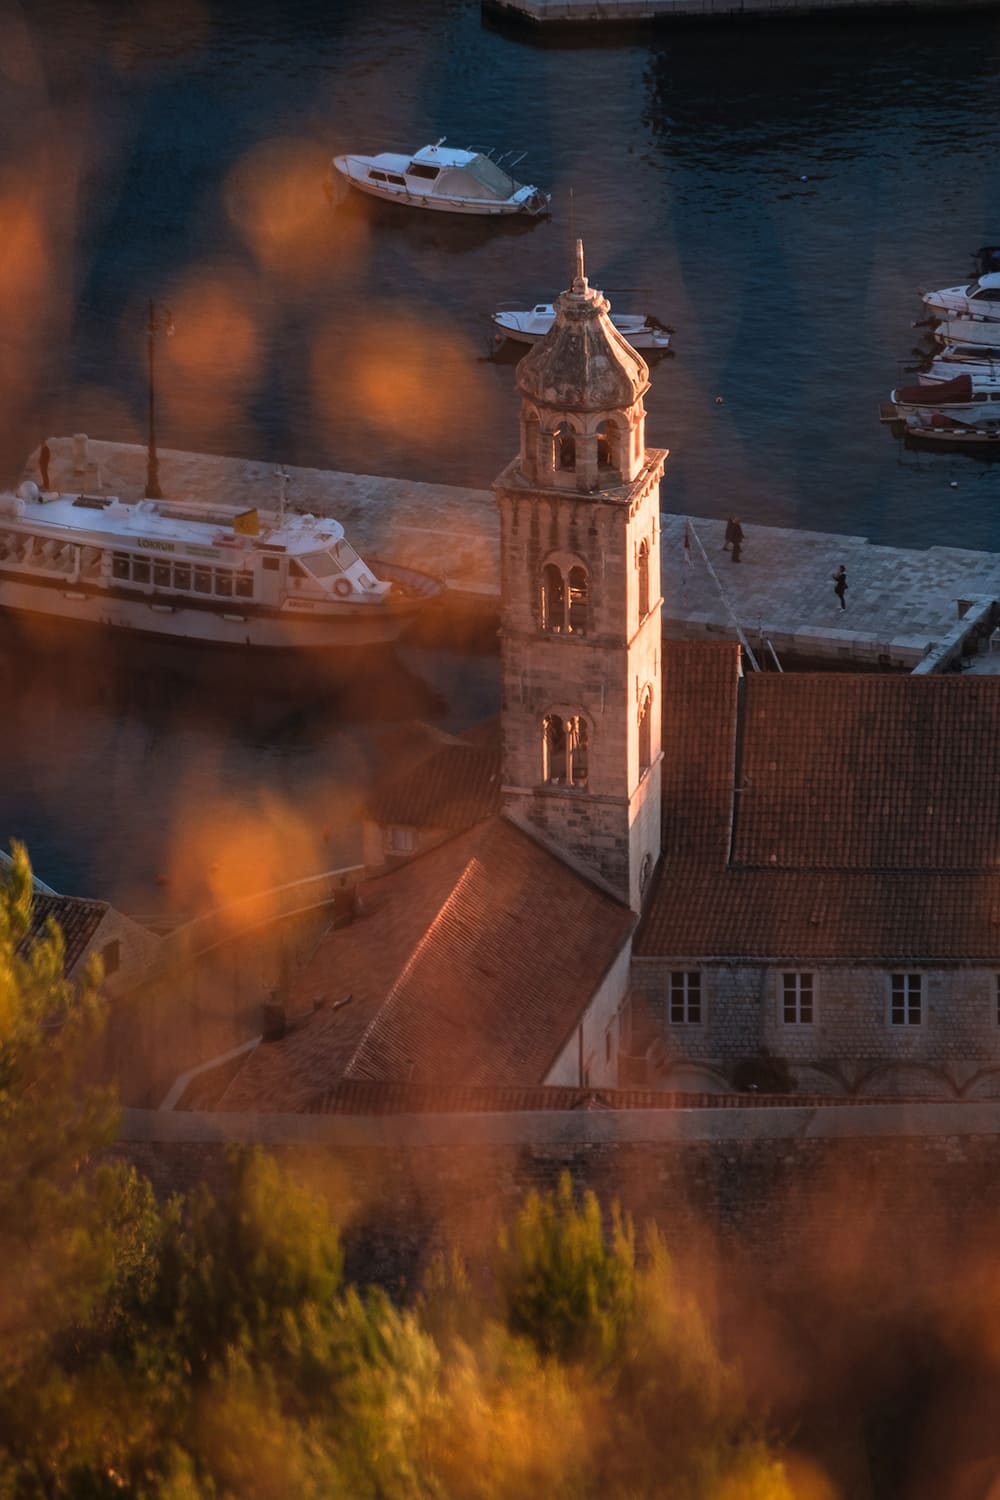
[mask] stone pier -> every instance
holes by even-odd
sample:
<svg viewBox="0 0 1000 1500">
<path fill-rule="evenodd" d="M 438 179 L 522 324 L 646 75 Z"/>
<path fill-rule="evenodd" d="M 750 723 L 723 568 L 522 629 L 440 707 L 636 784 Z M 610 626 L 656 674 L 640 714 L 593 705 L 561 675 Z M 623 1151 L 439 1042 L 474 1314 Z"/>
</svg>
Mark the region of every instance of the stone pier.
<svg viewBox="0 0 1000 1500">
<path fill-rule="evenodd" d="M 663 20 L 714 21 L 819 16 L 847 13 L 891 11 L 955 12 L 995 7 L 999 0 L 483 0 L 484 9 L 537 25 L 626 25 Z"/>
<path fill-rule="evenodd" d="M 732 639 L 739 634 L 773 666 L 773 657 L 900 670 L 946 666 L 973 629 L 981 648 L 971 660 L 973 670 L 1000 670 L 1000 638 L 991 641 L 1000 601 L 1000 555 L 944 546 L 920 550 L 876 545 L 863 537 L 747 524 L 740 564 L 723 549 L 723 520 L 663 514 L 663 632 L 671 638 Z M 492 616 L 499 605 L 499 521 L 493 491 L 287 466 L 289 505 L 297 510 L 335 516 L 362 555 L 420 569 L 443 580 L 453 605 Z M 276 466 L 260 461 L 163 449 L 159 454 L 161 488 L 169 499 L 272 510 L 279 499 Z M 115 494 L 130 503 L 143 497 L 147 452 L 142 446 L 89 439 L 84 446 L 69 436 L 49 438 L 51 484 L 63 490 Z M 832 574 L 840 562 L 847 568 L 848 586 L 844 611 L 833 591 Z M 31 457 L 23 474 L 37 480 L 37 456 Z"/>
</svg>

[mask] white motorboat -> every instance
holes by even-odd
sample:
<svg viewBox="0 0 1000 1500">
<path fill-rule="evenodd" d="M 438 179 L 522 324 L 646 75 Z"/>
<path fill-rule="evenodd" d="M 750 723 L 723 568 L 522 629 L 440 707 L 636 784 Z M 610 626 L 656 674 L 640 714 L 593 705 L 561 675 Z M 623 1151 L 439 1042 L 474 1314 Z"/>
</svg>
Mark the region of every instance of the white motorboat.
<svg viewBox="0 0 1000 1500">
<path fill-rule="evenodd" d="M 987 318 L 978 314 L 973 315 L 952 313 L 937 323 L 932 335 L 934 339 L 940 346 L 958 346 L 964 349 L 971 349 L 977 354 L 982 351 L 984 358 L 1000 357 L 1000 320 Z"/>
<path fill-rule="evenodd" d="M 1000 319 L 1000 272 L 989 272 L 981 275 L 969 284 L 935 290 L 922 294 L 922 300 L 931 312 L 946 317 L 956 314 Z"/>
<path fill-rule="evenodd" d="M 551 196 L 535 186 L 521 184 L 514 179 L 510 171 L 523 157 L 518 157 L 504 166 L 505 156 L 495 159 L 487 154 L 445 147 L 443 138 L 435 144 L 426 146 L 411 155 L 388 153 L 373 155 L 346 154 L 334 157 L 331 168 L 356 189 L 376 197 L 425 210 L 483 216 L 522 214 L 537 216 L 547 211 Z"/>
<path fill-rule="evenodd" d="M 899 386 L 891 394 L 891 400 L 880 409 L 881 420 L 901 425 L 910 435 L 946 442 L 979 442 L 1000 438 L 1000 381 L 991 376 L 975 378 L 967 372 L 948 382 L 932 385 Z"/>
<path fill-rule="evenodd" d="M 929 386 L 951 381 L 961 375 L 967 374 L 975 380 L 995 380 L 1000 382 L 1000 360 L 968 358 L 968 351 L 957 346 L 949 346 L 933 358 L 927 369 L 920 372 L 918 378 L 920 384 Z"/>
<path fill-rule="evenodd" d="M 501 335 L 514 341 L 531 344 L 546 336 L 554 321 L 555 311 L 552 304 L 537 304 L 534 308 L 523 311 L 501 309 L 491 314 L 491 320 Z M 651 315 L 610 313 L 610 320 L 631 346 L 638 350 L 666 350 L 670 344 L 671 330 Z"/>
<path fill-rule="evenodd" d="M 381 577 L 353 550 L 340 524 L 331 518 L 227 509 L 150 500 L 125 505 L 116 497 L 43 493 L 29 479 L 15 493 L 0 494 L 0 608 L 166 637 L 234 646 L 277 649 L 368 646 L 393 641 L 424 602 L 441 592 L 441 584 L 425 575 L 380 564 Z"/>
</svg>

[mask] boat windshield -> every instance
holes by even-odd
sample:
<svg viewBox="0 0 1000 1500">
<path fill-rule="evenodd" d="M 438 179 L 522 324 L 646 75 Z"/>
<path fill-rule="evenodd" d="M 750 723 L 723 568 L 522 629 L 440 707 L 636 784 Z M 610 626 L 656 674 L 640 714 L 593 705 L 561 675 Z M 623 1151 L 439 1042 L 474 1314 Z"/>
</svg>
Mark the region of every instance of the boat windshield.
<svg viewBox="0 0 1000 1500">
<path fill-rule="evenodd" d="M 301 561 L 316 578 L 328 578 L 346 571 L 351 565 L 359 560 L 358 555 L 350 544 L 342 539 L 333 544 L 329 550 L 316 552 L 302 556 Z"/>
<path fill-rule="evenodd" d="M 504 199 L 509 197 L 516 191 L 517 185 L 511 177 L 495 164 L 492 159 L 479 155 L 464 168 L 467 172 L 499 198 Z"/>
<path fill-rule="evenodd" d="M 326 578 L 340 573 L 342 569 L 334 558 L 326 550 L 305 555 L 300 560 L 316 578 Z"/>
</svg>

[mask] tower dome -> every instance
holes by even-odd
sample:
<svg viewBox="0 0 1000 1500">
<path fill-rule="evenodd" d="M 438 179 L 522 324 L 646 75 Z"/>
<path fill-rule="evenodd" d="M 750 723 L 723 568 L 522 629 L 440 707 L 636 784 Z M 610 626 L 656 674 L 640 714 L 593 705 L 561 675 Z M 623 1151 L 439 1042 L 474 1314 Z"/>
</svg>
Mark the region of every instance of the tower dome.
<svg viewBox="0 0 1000 1500">
<path fill-rule="evenodd" d="M 523 397 L 539 406 L 583 413 L 631 408 L 649 388 L 648 366 L 609 320 L 610 303 L 599 290 L 590 286 L 584 271 L 582 240 L 576 241 L 576 272 L 570 289 L 562 292 L 556 301 L 554 322 L 547 335 L 530 350 L 517 366 L 516 383 Z"/>
</svg>

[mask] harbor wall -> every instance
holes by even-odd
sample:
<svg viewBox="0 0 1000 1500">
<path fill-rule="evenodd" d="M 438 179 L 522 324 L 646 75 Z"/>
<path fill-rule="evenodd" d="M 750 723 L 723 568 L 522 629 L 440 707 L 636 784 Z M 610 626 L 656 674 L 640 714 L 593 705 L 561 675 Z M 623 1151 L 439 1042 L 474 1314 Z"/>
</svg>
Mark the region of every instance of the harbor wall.
<svg viewBox="0 0 1000 1500">
<path fill-rule="evenodd" d="M 630 24 L 667 20 L 686 21 L 715 21 L 822 16 L 850 13 L 913 12 L 969 11 L 996 8 L 998 0 L 483 0 L 484 10 L 542 26 Z"/>
<path fill-rule="evenodd" d="M 755 1275 L 782 1280 L 827 1274 L 839 1265 L 893 1267 L 913 1284 L 939 1276 L 942 1257 L 992 1255 L 1000 1219 L 1000 1104 L 850 1103 L 813 1107 L 759 1102 L 755 1106 L 685 1109 L 536 1111 L 372 1116 L 257 1116 L 126 1111 L 114 1155 L 148 1174 L 159 1194 L 189 1190 L 201 1181 L 223 1192 L 229 1142 L 258 1144 L 327 1193 L 346 1230 L 349 1269 L 362 1280 L 412 1285 L 431 1255 L 454 1245 L 477 1265 L 490 1255 L 498 1230 L 530 1189 L 551 1190 L 567 1172 L 579 1190 L 592 1189 L 606 1206 L 616 1200 L 641 1223 L 656 1222 L 679 1257 L 745 1262 Z"/>
</svg>

